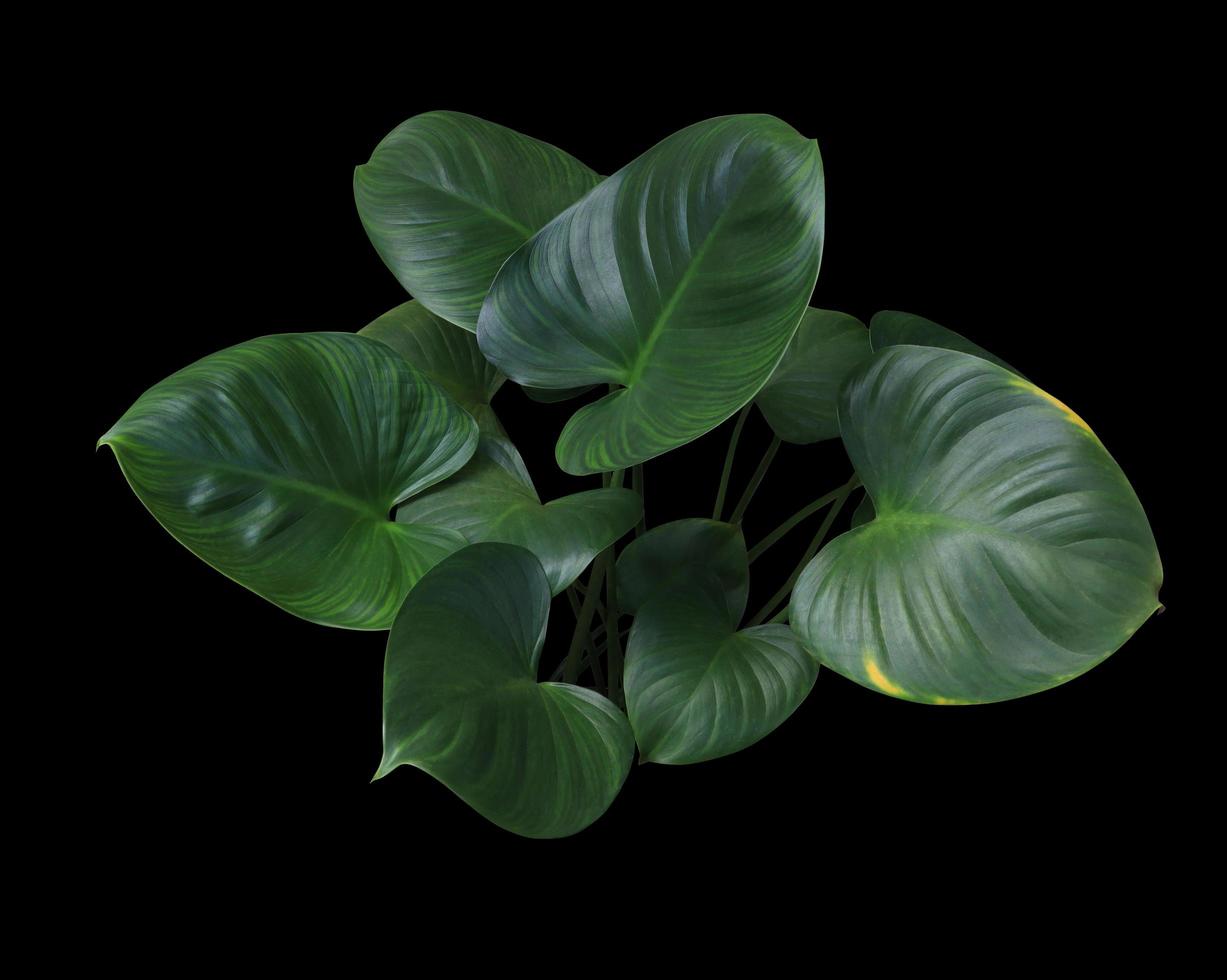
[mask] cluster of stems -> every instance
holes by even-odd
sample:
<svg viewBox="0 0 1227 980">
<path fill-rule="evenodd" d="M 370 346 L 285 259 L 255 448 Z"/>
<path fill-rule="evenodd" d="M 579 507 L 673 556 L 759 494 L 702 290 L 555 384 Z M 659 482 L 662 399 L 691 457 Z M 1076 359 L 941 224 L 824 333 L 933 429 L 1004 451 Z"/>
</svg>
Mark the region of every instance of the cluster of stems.
<svg viewBox="0 0 1227 980">
<path fill-rule="evenodd" d="M 630 629 L 622 627 L 617 597 L 616 545 L 610 545 L 594 559 L 586 584 L 577 581 L 565 591 L 576 621 L 567 655 L 550 679 L 576 683 L 586 671 L 591 672 L 593 683 L 621 707 L 626 707 L 622 687 L 624 656 L 623 642 Z M 862 483 L 855 472 L 843 485 L 825 494 L 798 510 L 753 546 L 747 554 L 751 564 L 798 525 L 825 507 L 829 510 L 796 566 L 779 588 L 747 622 L 746 627 L 787 621 L 788 608 L 786 601 L 803 569 L 813 559 L 852 492 Z M 735 420 L 712 513 L 713 520 L 722 520 L 731 471 L 742 430 L 753 404 L 745 406 Z M 781 445 L 781 439 L 774 436 L 727 521 L 738 526 Z M 631 469 L 631 486 L 642 498 L 645 490 L 642 463 Z M 603 487 L 622 487 L 625 479 L 625 469 L 602 474 Z M 647 530 L 642 516 L 633 532 L 637 538 Z M 603 588 L 605 601 L 600 601 Z"/>
</svg>

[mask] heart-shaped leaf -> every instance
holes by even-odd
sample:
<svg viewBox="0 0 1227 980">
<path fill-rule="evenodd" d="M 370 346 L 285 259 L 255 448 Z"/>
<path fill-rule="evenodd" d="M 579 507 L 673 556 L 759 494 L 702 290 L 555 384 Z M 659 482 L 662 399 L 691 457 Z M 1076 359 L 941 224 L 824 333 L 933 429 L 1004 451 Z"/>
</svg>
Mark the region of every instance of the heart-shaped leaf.
<svg viewBox="0 0 1227 980">
<path fill-rule="evenodd" d="M 724 597 L 728 616 L 734 624 L 739 622 L 746 606 L 749 580 L 748 560 L 743 533 L 740 527 L 711 519 L 692 518 L 674 521 L 651 529 L 627 545 L 618 558 L 616 579 L 620 606 L 624 612 L 634 614 L 653 597 L 670 593 L 684 584 L 693 583 L 696 571 L 713 579 Z"/>
<path fill-rule="evenodd" d="M 458 532 L 469 542 L 498 542 L 521 546 L 534 553 L 544 568 L 553 594 L 558 594 L 573 582 L 596 555 L 632 528 L 642 513 L 642 499 L 630 489 L 606 488 L 572 494 L 543 505 L 532 487 L 516 479 L 506 468 L 491 459 L 484 435 L 481 447 L 464 469 L 447 481 L 407 501 L 397 512 L 397 521 L 450 528 Z"/>
<path fill-rule="evenodd" d="M 1021 377 L 1026 377 L 1010 365 L 990 352 L 952 330 L 917 315 L 895 311 L 881 311 L 872 317 L 870 323 L 871 342 L 874 352 L 892 346 L 906 345 L 925 346 L 953 350 L 975 355 L 999 365 Z"/>
<path fill-rule="evenodd" d="M 317 333 L 265 336 L 210 355 L 148 390 L 98 442 L 110 446 L 132 488 L 159 522 L 198 557 L 244 586 L 298 616 L 329 625 L 370 629 L 387 629 L 409 588 L 427 569 L 466 542 L 455 530 L 393 523 L 389 512 L 399 501 L 455 473 L 473 454 L 478 435 L 474 421 L 447 395 L 383 344 L 350 334 Z"/>
<path fill-rule="evenodd" d="M 824 205 L 822 169 L 817 145 L 772 116 L 744 115 L 708 120 L 676 133 L 609 178 L 542 229 L 503 265 L 482 307 L 477 336 L 485 356 L 521 385 L 565 389 L 599 382 L 625 386 L 574 413 L 560 437 L 556 453 L 561 469 L 577 475 L 627 467 L 683 445 L 718 425 L 753 398 L 775 369 L 802 315 L 816 279 L 822 244 Z"/>
<path fill-rule="evenodd" d="M 624 682 L 630 721 L 643 760 L 667 764 L 690 764 L 729 755 L 758 741 L 787 719 L 813 688 L 819 666 L 786 625 L 763 625 L 737 631 L 722 589 L 699 567 L 691 567 L 690 581 L 648 600 L 638 611 L 628 640 Z"/>
<path fill-rule="evenodd" d="M 858 319 L 842 313 L 811 308 L 807 310 L 782 360 L 755 400 L 774 433 L 785 442 L 807 444 L 839 437 L 836 405 L 840 384 L 871 352 L 869 331 Z"/>
<path fill-rule="evenodd" d="M 440 111 L 420 114 L 399 125 L 378 145 L 369 162 L 354 171 L 354 195 L 359 215 L 375 249 L 406 290 L 432 312 L 468 330 L 475 330 L 482 301 L 501 264 L 543 225 L 601 181 L 599 176 L 563 150 L 462 112 Z"/>
<path fill-rule="evenodd" d="M 550 591 L 542 568 L 530 552 L 507 544 L 476 544 L 459 551 L 428 572 L 409 595 L 390 633 L 386 657 L 384 691 L 384 754 L 376 779 L 406 763 L 428 772 L 493 823 L 521 835 L 541 838 L 574 835 L 602 815 L 624 784 L 635 747 L 627 719 L 610 701 L 585 688 L 537 681 L 538 661 L 547 625 Z"/>
<path fill-rule="evenodd" d="M 997 701 L 1041 691 L 1081 674 L 1112 654 L 1155 610 L 1163 571 L 1144 511 L 1124 475 L 1086 423 L 1058 400 L 1015 374 L 974 355 L 928 347 L 892 346 L 878 352 L 845 384 L 840 407 L 841 436 L 877 510 L 873 520 L 832 540 L 804 570 L 792 594 L 789 623 L 821 662 L 863 685 L 903 698 L 934 703 Z"/>
</svg>

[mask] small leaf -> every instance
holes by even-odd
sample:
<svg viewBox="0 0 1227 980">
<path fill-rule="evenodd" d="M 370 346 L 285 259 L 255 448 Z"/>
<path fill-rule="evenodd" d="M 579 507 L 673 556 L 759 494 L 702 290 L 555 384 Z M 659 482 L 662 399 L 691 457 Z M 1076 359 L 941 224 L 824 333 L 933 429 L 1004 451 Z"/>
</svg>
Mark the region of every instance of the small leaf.
<svg viewBox="0 0 1227 980">
<path fill-rule="evenodd" d="M 580 475 L 630 466 L 676 448 L 711 430 L 751 400 L 774 371 L 803 313 L 817 275 L 823 236 L 824 192 L 818 146 L 773 116 L 741 115 L 708 120 L 674 134 L 622 169 L 548 224 L 502 265 L 483 306 L 477 329 L 481 350 L 508 376 L 521 385 L 560 389 L 602 383 L 624 386 L 574 413 L 560 437 L 555 453 L 563 471 Z"/>
<path fill-rule="evenodd" d="M 158 521 L 194 554 L 235 581 L 299 617 L 326 625 L 386 630 L 412 584 L 434 564 L 466 542 L 452 529 L 392 523 L 389 512 L 397 503 L 453 474 L 472 456 L 479 435 L 472 419 L 439 388 L 383 344 L 350 334 L 318 333 L 265 336 L 210 355 L 147 390 L 99 442 L 110 446 L 132 488 Z"/>
<path fill-rule="evenodd" d="M 1086 423 L 1064 404 L 1014 373 L 974 355 L 930 347 L 892 346 L 878 352 L 845 384 L 839 409 L 843 441 L 877 511 L 873 520 L 832 540 L 806 568 L 794 588 L 789 617 L 792 628 L 825 665 L 867 687 L 903 698 L 933 703 L 979 703 L 1018 697 L 1053 687 L 1094 667 L 1122 645 L 1157 608 L 1162 568 L 1147 518 L 1127 479 Z"/>
<path fill-rule="evenodd" d="M 504 260 L 552 218 L 598 184 L 601 177 L 560 149 L 473 116 L 449 110 L 418 114 L 395 128 L 376 148 L 369 162 L 354 171 L 354 194 L 359 215 L 375 249 L 406 290 L 432 312 L 470 331 L 475 330 L 482 300 Z"/>
<path fill-rule="evenodd" d="M 718 590 L 682 585 L 645 603 L 635 618 L 627 646 L 625 688 L 630 721 L 643 760 L 667 764 L 688 764 L 718 758 L 746 748 L 771 732 L 792 714 L 813 687 L 819 667 L 786 625 L 761 625 L 737 632 Z"/>
<path fill-rule="evenodd" d="M 957 333 L 932 321 L 912 314 L 895 311 L 883 311 L 874 315 L 870 323 L 871 344 L 875 352 L 891 346 L 907 345 L 924 346 L 959 351 L 983 358 L 1025 378 L 1022 374 L 1007 363 L 988 351 Z"/>
<path fill-rule="evenodd" d="M 601 816 L 618 793 L 629 770 L 635 744 L 626 718 L 610 701 L 589 690 L 565 684 L 537 682 L 538 662 L 547 626 L 550 591 L 542 568 L 528 551 L 508 544 L 475 544 L 439 563 L 409 594 L 389 636 L 384 677 L 384 755 L 376 779 L 400 765 L 416 766 L 439 780 L 473 808 L 500 827 L 528 837 L 551 838 L 575 834 Z"/>
<path fill-rule="evenodd" d="M 871 354 L 869 331 L 860 321 L 846 314 L 812 308 L 807 310 L 781 362 L 756 398 L 756 402 L 774 433 L 787 443 L 808 444 L 835 438 L 839 435 L 836 406 L 839 387 L 847 376 Z"/>
<path fill-rule="evenodd" d="M 671 592 L 680 586 L 694 582 L 696 573 L 712 577 L 724 597 L 729 617 L 735 625 L 744 613 L 748 594 L 749 574 L 745 541 L 740 527 L 710 519 L 691 518 L 675 521 L 653 528 L 627 545 L 618 558 L 617 569 L 618 595 L 622 611 L 633 614 L 653 597 Z"/>
</svg>

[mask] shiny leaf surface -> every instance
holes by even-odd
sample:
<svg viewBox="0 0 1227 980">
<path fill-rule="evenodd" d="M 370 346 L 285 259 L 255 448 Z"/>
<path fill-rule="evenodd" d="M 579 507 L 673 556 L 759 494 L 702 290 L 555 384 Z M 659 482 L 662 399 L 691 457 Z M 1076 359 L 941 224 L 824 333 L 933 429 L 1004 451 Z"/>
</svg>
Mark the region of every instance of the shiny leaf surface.
<svg viewBox="0 0 1227 980">
<path fill-rule="evenodd" d="M 278 334 L 249 341 L 202 359 L 149 389 L 99 441 L 111 447 L 129 483 L 150 512 L 174 537 L 214 568 L 292 613 L 312 621 L 350 628 L 387 629 L 412 584 L 435 563 L 465 543 L 453 529 L 393 523 L 389 512 L 399 502 L 455 473 L 473 453 L 478 434 L 473 420 L 439 388 L 383 344 L 350 334 Z"/>
<path fill-rule="evenodd" d="M 845 386 L 840 406 L 841 436 L 877 510 L 873 520 L 836 538 L 806 568 L 793 591 L 789 623 L 820 661 L 861 684 L 894 696 L 933 703 L 989 702 L 1039 692 L 1085 672 L 1114 652 L 1157 608 L 1162 569 L 1146 515 L 1124 475 L 1086 423 L 1063 403 L 1020 377 L 974 355 L 928 347 L 892 346 L 878 352 Z"/>
<path fill-rule="evenodd" d="M 399 125 L 377 146 L 369 162 L 354 171 L 354 196 L 361 220 L 376 251 L 408 292 L 432 312 L 466 329 L 475 330 L 482 301 L 501 264 L 538 229 L 598 183 L 601 177 L 559 148 L 459 111 L 439 111 L 420 114 Z"/>
<path fill-rule="evenodd" d="M 384 755 L 376 778 L 401 765 L 415 766 L 434 776 L 491 822 L 527 837 L 559 837 L 577 833 L 604 813 L 624 783 L 635 746 L 627 719 L 611 702 L 590 690 L 565 684 L 537 682 L 538 662 L 547 624 L 550 592 L 543 570 L 529 551 L 510 545 L 480 544 L 465 548 L 434 567 L 409 594 L 389 636 L 384 676 Z"/>
<path fill-rule="evenodd" d="M 774 433 L 787 443 L 807 444 L 838 437 L 837 400 L 840 384 L 871 353 L 869 331 L 858 319 L 842 313 L 811 308 L 807 310 L 782 360 L 755 400 Z"/>
<path fill-rule="evenodd" d="M 689 585 L 648 601 L 636 616 L 627 645 L 625 687 L 630 720 L 643 760 L 666 764 L 689 764 L 717 758 L 744 749 L 770 733 L 792 714 L 813 687 L 819 666 L 786 625 L 764 625 L 736 631 L 719 590 Z"/>
<path fill-rule="evenodd" d="M 816 280 L 822 244 L 824 197 L 821 161 L 816 144 L 773 116 L 749 115 L 710 119 L 674 134 L 610 177 L 543 228 L 501 268 L 482 309 L 477 336 L 485 356 L 521 385 L 563 389 L 604 382 L 624 386 L 574 413 L 560 437 L 555 455 L 564 471 L 580 475 L 629 466 L 678 447 L 709 431 L 753 398 L 775 369 L 797 326 Z"/>
</svg>

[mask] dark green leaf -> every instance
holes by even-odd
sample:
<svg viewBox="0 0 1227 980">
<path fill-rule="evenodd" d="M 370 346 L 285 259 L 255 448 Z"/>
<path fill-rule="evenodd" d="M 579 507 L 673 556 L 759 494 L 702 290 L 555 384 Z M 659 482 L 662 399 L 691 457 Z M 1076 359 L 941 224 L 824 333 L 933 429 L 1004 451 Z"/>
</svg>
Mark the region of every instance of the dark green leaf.
<svg viewBox="0 0 1227 980">
<path fill-rule="evenodd" d="M 531 838 L 561 837 L 579 832 L 603 814 L 625 782 L 635 746 L 626 717 L 608 700 L 589 690 L 565 684 L 537 682 L 538 662 L 547 626 L 550 591 L 539 562 L 525 549 L 503 544 L 478 544 L 465 548 L 433 568 L 410 593 L 392 629 L 386 655 L 384 695 L 384 755 L 376 779 L 406 763 L 428 772 L 489 820 L 506 829 Z"/>
<path fill-rule="evenodd" d="M 559 438 L 556 457 L 565 472 L 586 474 L 630 466 L 680 446 L 709 431 L 752 399 L 775 369 L 803 313 L 816 278 L 822 243 L 824 194 L 818 146 L 773 116 L 746 115 L 707 120 L 673 135 L 612 176 L 546 226 L 502 267 L 482 309 L 477 336 L 485 356 L 521 385 L 564 389 L 601 382 L 625 386 L 575 413 Z"/>
<path fill-rule="evenodd" d="M 627 545 L 617 560 L 617 576 L 619 601 L 623 611 L 634 614 L 654 596 L 669 593 L 681 586 L 694 582 L 696 575 L 710 576 L 725 598 L 728 614 L 734 624 L 740 621 L 747 602 L 749 575 L 745 541 L 740 527 L 714 520 L 694 518 L 675 521 L 651 529 Z"/>
<path fill-rule="evenodd" d="M 776 436 L 789 443 L 806 444 L 839 437 L 836 409 L 837 398 L 841 382 L 871 354 L 869 331 L 860 321 L 846 314 L 810 308 L 806 311 L 784 357 L 755 400 Z"/>
<path fill-rule="evenodd" d="M 934 322 L 912 314 L 895 311 L 883 311 L 874 315 L 870 323 L 871 345 L 875 352 L 891 346 L 906 345 L 925 346 L 959 351 L 977 356 L 999 365 L 1021 377 L 1026 377 L 1010 365 L 993 354 L 957 333 Z"/>
<path fill-rule="evenodd" d="M 111 446 L 130 485 L 149 510 L 174 537 L 209 564 L 251 590 L 302 618 L 331 625 L 372 629 L 387 629 L 409 588 L 431 566 L 466 542 L 452 529 L 392 523 L 389 512 L 397 503 L 455 473 L 474 453 L 477 425 L 447 395 L 383 344 L 350 334 L 278 334 L 247 342 L 202 359 L 148 390 L 99 442 Z"/>
<path fill-rule="evenodd" d="M 896 696 L 933 703 L 988 702 L 1026 695 L 1061 683 L 1093 667 L 1122 645 L 1157 607 L 1162 568 L 1145 514 L 1128 481 L 1088 425 L 1065 405 L 1022 378 L 977 356 L 929 347 L 892 346 L 878 352 L 844 387 L 839 411 L 846 448 L 875 505 L 876 518 L 828 543 L 802 574 L 793 593 L 789 623 L 824 664 L 860 683 Z"/>
<path fill-rule="evenodd" d="M 627 646 L 625 688 L 631 725 L 643 760 L 668 764 L 695 763 L 731 754 L 757 742 L 788 718 L 813 687 L 819 667 L 786 625 L 763 625 L 736 632 L 720 590 L 682 585 L 645 603 L 636 616 Z"/>
<path fill-rule="evenodd" d="M 355 169 L 354 196 L 363 225 L 381 258 L 405 288 L 430 311 L 473 332 L 483 299 L 502 262 L 540 228 L 598 183 L 601 177 L 560 149 L 473 116 L 457 112 L 441 111 L 420 114 L 399 125 L 379 144 L 368 163 Z"/>
</svg>

